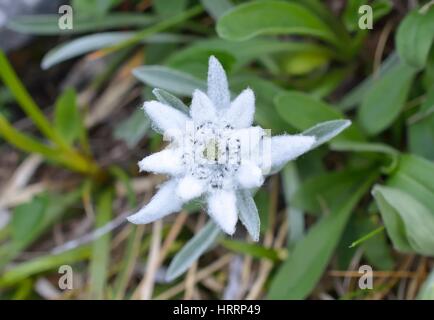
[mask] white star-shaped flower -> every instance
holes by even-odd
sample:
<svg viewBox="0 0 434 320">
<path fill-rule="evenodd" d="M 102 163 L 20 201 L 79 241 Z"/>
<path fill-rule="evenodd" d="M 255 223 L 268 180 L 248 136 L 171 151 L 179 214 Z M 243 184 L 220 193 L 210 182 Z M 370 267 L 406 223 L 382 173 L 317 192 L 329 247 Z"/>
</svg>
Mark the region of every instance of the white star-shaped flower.
<svg viewBox="0 0 434 320">
<path fill-rule="evenodd" d="M 189 114 L 158 101 L 145 102 L 143 108 L 154 124 L 155 129 L 171 139 L 169 146 L 162 151 L 146 157 L 138 163 L 140 170 L 167 175 L 171 178 L 162 185 L 151 201 L 135 214 L 127 218 L 131 222 L 137 224 L 149 223 L 180 210 L 185 203 L 200 197 L 206 204 L 208 213 L 224 232 L 233 235 L 239 215 L 239 191 L 256 189 L 262 185 L 267 174 L 311 149 L 316 141 L 315 136 L 295 135 L 284 135 L 271 137 L 268 131 L 258 126 L 252 126 L 255 112 L 255 99 L 253 91 L 247 88 L 231 102 L 227 79 L 224 69 L 216 58 L 212 56 L 209 61 L 207 94 L 199 90 L 194 91 Z M 243 198 L 247 196 L 249 205 L 254 204 L 250 192 L 243 192 Z M 257 241 L 258 234 L 252 235 Z"/>
</svg>

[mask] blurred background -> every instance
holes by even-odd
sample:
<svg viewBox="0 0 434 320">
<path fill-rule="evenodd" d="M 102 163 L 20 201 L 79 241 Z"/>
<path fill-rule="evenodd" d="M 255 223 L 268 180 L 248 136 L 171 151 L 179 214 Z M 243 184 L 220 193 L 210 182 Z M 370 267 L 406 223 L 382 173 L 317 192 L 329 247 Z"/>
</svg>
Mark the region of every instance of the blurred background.
<svg viewBox="0 0 434 320">
<path fill-rule="evenodd" d="M 290 0 L 286 1 L 192 0 L 32 0 L 22 1 L 0 0 L 0 299 L 434 299 L 433 259 L 434 249 L 434 57 L 434 1 L 362 0 Z M 233 237 L 206 234 L 207 214 L 197 202 L 155 224 L 135 226 L 124 219 L 148 202 L 165 177 L 138 172 L 137 161 L 165 146 L 160 135 L 154 132 L 141 108 L 143 101 L 155 99 L 151 89 L 160 88 L 190 104 L 192 89 L 204 87 L 209 55 L 216 55 L 228 73 L 231 91 L 236 94 L 248 86 L 256 92 L 256 123 L 274 134 L 300 132 L 322 121 L 351 118 L 353 125 L 332 141 L 288 164 L 279 174 L 270 177 L 254 197 L 261 219 L 261 240 L 254 243 L 240 223 Z M 165 275 L 175 256 L 186 272 L 169 282 Z"/>
</svg>

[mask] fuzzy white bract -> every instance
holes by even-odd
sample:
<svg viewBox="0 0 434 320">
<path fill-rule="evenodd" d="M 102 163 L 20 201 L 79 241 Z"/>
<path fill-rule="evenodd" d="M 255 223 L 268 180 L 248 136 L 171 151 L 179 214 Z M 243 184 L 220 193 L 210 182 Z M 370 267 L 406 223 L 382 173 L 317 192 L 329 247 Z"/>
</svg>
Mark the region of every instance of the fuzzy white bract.
<svg viewBox="0 0 434 320">
<path fill-rule="evenodd" d="M 252 90 L 248 87 L 231 102 L 227 79 L 224 69 L 216 58 L 212 56 L 209 61 L 207 94 L 199 90 L 194 91 L 189 114 L 157 101 L 145 102 L 143 108 L 152 121 L 156 129 L 172 141 L 163 151 L 150 155 L 139 162 L 140 170 L 167 175 L 171 178 L 162 185 L 154 197 L 139 212 L 127 218 L 131 222 L 137 224 L 149 223 L 182 209 L 183 204 L 197 198 L 202 199 L 206 204 L 208 213 L 224 232 L 231 235 L 235 232 L 236 224 L 238 220 L 237 193 L 240 189 L 256 189 L 262 185 L 265 177 L 271 169 L 280 167 L 311 149 L 316 140 L 313 136 L 293 135 L 270 136 L 269 131 L 257 126 L 252 126 L 255 112 L 255 98 Z"/>
</svg>

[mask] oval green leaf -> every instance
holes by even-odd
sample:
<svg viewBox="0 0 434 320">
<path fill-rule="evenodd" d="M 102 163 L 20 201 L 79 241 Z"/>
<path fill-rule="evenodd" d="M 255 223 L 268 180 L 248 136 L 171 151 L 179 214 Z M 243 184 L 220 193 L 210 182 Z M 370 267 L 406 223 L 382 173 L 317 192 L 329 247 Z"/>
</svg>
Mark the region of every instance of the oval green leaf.
<svg viewBox="0 0 434 320">
<path fill-rule="evenodd" d="M 399 115 L 404 107 L 412 82 L 416 72 L 414 68 L 401 63 L 391 70 L 366 93 L 359 110 L 358 117 L 359 123 L 369 135 L 374 135 L 379 133 L 388 128 Z"/>
<path fill-rule="evenodd" d="M 427 61 L 428 55 L 434 39 L 434 8 L 432 5 L 427 11 L 423 10 L 415 10 L 409 13 L 401 23 L 399 26 L 396 36 L 396 45 L 398 53 L 404 63 L 419 70 L 424 67 Z"/>
<path fill-rule="evenodd" d="M 210 221 L 181 249 L 181 250 L 174 258 L 171 263 L 167 272 L 166 277 L 167 281 L 172 281 L 186 271 L 209 247 L 213 245 L 218 237 L 221 233 L 220 229 L 214 222 Z"/>
<path fill-rule="evenodd" d="M 338 133 L 347 127 L 350 123 L 346 120 L 346 122 L 330 122 L 330 120 L 343 119 L 344 115 L 342 113 L 326 103 L 301 92 L 290 91 L 278 95 L 274 100 L 277 111 L 283 119 L 298 130 L 304 130 L 308 129 L 313 131 L 307 131 L 302 134 L 317 136 L 318 140 L 317 145 L 318 145 L 330 139 L 336 134 L 329 136 L 329 133 L 337 131 Z M 351 140 L 363 140 L 363 137 L 356 127 L 352 126 L 340 135 L 338 139 Z M 328 122 L 324 124 L 318 127 L 321 122 Z"/>
<path fill-rule="evenodd" d="M 324 22 L 306 8 L 299 4 L 280 1 L 256 1 L 239 5 L 226 13 L 218 20 L 217 27 L 217 32 L 221 38 L 231 40 L 240 41 L 249 39 L 259 35 L 268 34 L 287 34 L 310 35 L 335 44 L 338 42 L 336 36 Z"/>
</svg>

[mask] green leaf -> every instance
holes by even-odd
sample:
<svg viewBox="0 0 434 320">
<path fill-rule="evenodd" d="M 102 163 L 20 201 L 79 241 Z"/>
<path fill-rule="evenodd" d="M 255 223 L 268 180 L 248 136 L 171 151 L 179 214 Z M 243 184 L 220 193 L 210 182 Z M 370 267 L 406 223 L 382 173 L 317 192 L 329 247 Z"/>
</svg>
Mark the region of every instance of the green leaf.
<svg viewBox="0 0 434 320">
<path fill-rule="evenodd" d="M 390 176 L 387 181 L 387 185 L 401 190 L 406 192 L 416 199 L 427 208 L 434 208 L 434 163 L 418 156 L 403 154 L 399 160 L 399 165 L 394 174 Z"/>
<path fill-rule="evenodd" d="M 216 55 L 224 66 L 229 64 L 233 71 L 237 70 L 256 59 L 260 59 L 265 55 L 280 53 L 294 54 L 299 53 L 323 55 L 329 57 L 335 57 L 334 52 L 324 46 L 317 44 L 305 42 L 285 41 L 283 42 L 275 39 L 261 38 L 257 38 L 239 42 L 228 41 L 218 38 L 212 38 L 210 39 L 200 40 L 193 43 L 189 46 L 173 53 L 166 62 L 169 66 L 189 72 L 191 72 L 192 68 L 200 70 L 202 74 L 206 74 L 208 60 L 210 55 Z M 222 61 L 222 58 L 226 58 L 231 57 L 236 61 Z"/>
<path fill-rule="evenodd" d="M 201 0 L 202 5 L 203 5 L 208 13 L 216 20 L 221 17 L 224 13 L 233 8 L 233 7 L 232 3 L 228 0 L 221 0 L 217 1 L 213 0 Z"/>
<path fill-rule="evenodd" d="M 14 128 L 6 119 L 1 113 L 0 115 L 0 136 L 12 145 L 24 151 L 32 153 L 37 153 L 42 155 L 46 158 L 51 160 L 55 160 L 59 161 L 59 150 L 55 149 L 40 142 L 34 138 L 28 135 L 22 133 Z"/>
<path fill-rule="evenodd" d="M 332 211 L 329 215 L 322 219 L 313 226 L 305 237 L 297 243 L 289 257 L 279 268 L 271 283 L 267 298 L 270 299 L 304 299 L 313 289 L 323 273 L 342 234 L 353 209 L 370 186 L 377 174 L 376 172 L 362 178 L 362 180 L 355 181 L 349 191 L 349 195 L 344 202 Z"/>
<path fill-rule="evenodd" d="M 314 214 L 327 213 L 332 210 L 345 201 L 348 196 L 347 190 L 354 184 L 354 181 L 359 181 L 368 174 L 370 169 L 356 169 L 348 168 L 338 172 L 329 172 L 314 176 L 306 179 L 293 195 L 290 202 L 295 207 Z"/>
<path fill-rule="evenodd" d="M 399 115 L 404 107 L 416 70 L 401 63 L 398 67 L 391 70 L 367 92 L 359 109 L 358 118 L 360 124 L 369 135 L 374 135 L 379 133 L 388 128 Z"/>
<path fill-rule="evenodd" d="M 117 32 L 109 32 L 97 33 L 80 37 L 64 43 L 50 50 L 43 58 L 41 65 L 42 69 L 47 69 L 57 64 L 62 62 L 96 50 L 123 44 L 133 39 L 138 33 L 123 31 Z M 139 42 L 153 43 L 178 42 L 185 42 L 188 38 L 181 36 L 169 34 L 150 34 L 149 36 L 141 38 Z"/>
<path fill-rule="evenodd" d="M 186 7 L 188 3 L 188 0 L 160 0 L 156 1 L 153 1 L 153 6 L 158 15 L 162 17 L 167 17 L 181 13 Z"/>
<path fill-rule="evenodd" d="M 414 252 L 425 255 L 434 255 L 434 235 L 432 231 L 434 228 L 434 212 L 431 211 L 409 194 L 399 189 L 376 185 L 372 192 L 376 200 L 385 224 L 386 229 L 396 249 L 405 252 Z"/>
<path fill-rule="evenodd" d="M 34 241 L 40 237 L 44 231 L 61 217 L 65 213 L 68 208 L 79 200 L 81 196 L 81 188 L 63 196 L 55 193 L 47 194 L 43 193 L 35 197 L 30 201 L 20 205 L 15 208 L 11 224 L 11 228 L 12 241 L 7 247 L 7 253 L 0 257 L 0 268 L 26 248 Z"/>
<path fill-rule="evenodd" d="M 395 262 L 391 253 L 391 249 L 389 243 L 385 234 L 381 233 L 367 240 L 362 245 L 363 250 L 366 258 L 369 264 L 370 264 L 375 268 L 381 270 L 391 270 L 395 267 Z"/>
<path fill-rule="evenodd" d="M 340 19 L 336 19 L 336 16 L 322 0 L 291 0 L 294 2 L 298 3 L 306 8 L 317 16 L 332 29 L 339 38 L 343 45 L 347 45 L 350 46 L 352 40 Z"/>
<path fill-rule="evenodd" d="M 434 270 L 432 270 L 421 287 L 418 293 L 417 298 L 419 300 L 434 300 Z"/>
<path fill-rule="evenodd" d="M 182 96 L 191 96 L 193 91 L 196 89 L 206 90 L 206 84 L 202 81 L 190 75 L 190 74 L 162 66 L 142 66 L 133 70 L 133 74 L 137 79 L 150 86 L 156 88 L 160 88 Z"/>
<path fill-rule="evenodd" d="M 351 238 L 345 245 L 346 249 L 348 249 L 348 243 L 354 242 L 355 238 L 360 238 L 364 241 L 360 244 L 364 252 L 364 255 L 368 263 L 373 266 L 373 268 L 381 270 L 391 270 L 395 267 L 395 262 L 393 258 L 386 234 L 384 226 L 379 224 L 379 220 L 377 215 L 373 215 L 369 216 L 363 213 L 356 221 L 354 221 L 357 237 L 351 232 Z M 355 250 L 351 253 L 354 254 Z"/>
<path fill-rule="evenodd" d="M 106 29 L 111 29 L 131 27 L 143 27 L 151 24 L 157 21 L 155 17 L 140 13 L 123 13 L 119 12 L 110 14 L 103 17 L 74 16 L 73 25 L 73 29 L 60 29 L 58 24 L 59 22 L 59 15 L 39 15 L 19 16 L 14 18 L 8 22 L 7 27 L 17 32 L 27 33 L 37 35 L 78 34 L 76 33 L 94 32 Z"/>
<path fill-rule="evenodd" d="M 21 244 L 30 243 L 40 231 L 37 229 L 41 229 L 40 224 L 42 224 L 46 213 L 48 202 L 48 196 L 39 196 L 24 204 L 18 206 L 14 209 L 14 213 L 12 217 L 11 226 L 11 231 L 12 241 L 16 244 Z"/>
<path fill-rule="evenodd" d="M 94 51 L 129 39 L 134 34 L 131 32 L 107 32 L 105 33 L 98 33 L 84 36 L 62 44 L 49 51 L 43 58 L 41 65 L 42 69 L 47 69 L 59 63 L 86 53 Z"/>
<path fill-rule="evenodd" d="M 335 35 L 326 24 L 304 7 L 302 5 L 280 1 L 255 1 L 240 5 L 227 12 L 218 20 L 217 27 L 217 32 L 219 36 L 225 39 L 239 41 L 247 40 L 256 36 L 266 34 L 290 34 L 309 35 L 334 43 L 339 43 Z"/>
<path fill-rule="evenodd" d="M 189 46 L 183 51 L 176 52 L 170 56 L 166 62 L 167 66 L 187 73 L 201 79 L 207 74 L 209 57 L 213 54 L 218 59 L 228 74 L 236 63 L 236 59 L 231 52 L 226 50 L 198 47 L 191 47 Z"/>
<path fill-rule="evenodd" d="M 173 107 L 174 108 L 186 114 L 189 114 L 189 109 L 180 99 L 166 91 L 162 89 L 157 88 L 152 91 L 154 95 L 160 102 Z"/>
<path fill-rule="evenodd" d="M 254 241 L 259 241 L 260 229 L 260 221 L 258 211 L 254 201 L 251 194 L 249 190 L 238 190 L 236 194 L 236 200 L 239 217 L 242 223 L 246 228 L 249 234 Z"/>
<path fill-rule="evenodd" d="M 64 143 L 63 139 L 59 136 L 41 110 L 30 95 L 17 75 L 8 60 L 4 52 L 0 48 L 0 76 L 5 84 L 9 89 L 23 110 L 34 123 L 39 130 L 48 138 L 58 145 L 68 150 L 68 146 Z"/>
<path fill-rule="evenodd" d="M 387 156 L 389 161 L 383 168 L 384 173 L 391 173 L 396 167 L 398 165 L 399 151 L 393 148 L 388 145 L 380 143 L 359 142 L 351 141 L 352 142 L 344 141 L 336 141 L 331 143 L 330 147 L 332 150 L 339 151 L 357 152 L 370 153 L 374 153 Z"/>
<path fill-rule="evenodd" d="M 315 128 L 314 126 L 322 122 L 330 120 L 342 119 L 344 117 L 342 113 L 332 107 L 324 102 L 313 98 L 306 94 L 294 91 L 288 91 L 279 95 L 274 99 L 275 103 L 276 109 L 283 119 L 294 127 L 300 130 L 304 130 L 311 128 L 316 135 L 323 137 L 320 141 L 326 139 L 331 139 L 327 134 L 337 132 L 348 125 L 348 122 L 330 122 Z M 337 139 L 348 140 L 363 140 L 362 134 L 358 131 L 356 127 L 353 126 L 341 134 Z"/>
<path fill-rule="evenodd" d="M 90 294 L 93 299 L 103 299 L 106 285 L 106 279 L 108 275 L 110 263 L 110 233 L 106 233 L 96 240 L 94 242 L 92 246 L 92 254 L 90 268 Z M 96 211 L 95 229 L 105 226 L 110 221 L 112 214 L 112 208 L 113 192 L 109 189 L 105 189 L 99 196 Z"/>
<path fill-rule="evenodd" d="M 167 281 L 172 281 L 186 271 L 201 255 L 215 243 L 218 237 L 221 233 L 220 228 L 211 221 L 210 221 L 180 250 L 182 251 L 178 252 L 170 264 L 166 277 Z"/>
<path fill-rule="evenodd" d="M 293 76 L 299 76 L 306 75 L 314 71 L 325 67 L 330 61 L 330 55 L 326 52 L 303 52 L 294 54 L 289 56 L 284 59 L 282 67 L 283 71 Z"/>
<path fill-rule="evenodd" d="M 32 276 L 40 273 L 54 269 L 58 269 L 60 265 L 70 264 L 87 259 L 90 255 L 91 250 L 89 246 L 85 245 L 72 250 L 55 255 L 49 254 L 26 261 L 14 266 L 15 267 L 3 273 L 0 277 L 0 287 L 9 286 L 19 282 Z"/>
<path fill-rule="evenodd" d="M 136 110 L 126 119 L 117 124 L 114 131 L 114 137 L 124 141 L 130 149 L 133 149 L 146 134 L 150 131 L 151 127 L 151 123 L 149 118 L 145 114 L 141 108 Z"/>
<path fill-rule="evenodd" d="M 268 230 L 269 224 L 269 215 L 270 201 L 271 201 L 269 192 L 263 188 L 259 188 L 254 197 L 254 201 L 255 201 L 260 219 L 260 233 L 263 234 Z"/>
<path fill-rule="evenodd" d="M 297 163 L 292 161 L 287 163 L 282 171 L 282 184 L 286 207 L 286 212 L 288 220 L 288 236 L 287 243 L 290 248 L 297 242 L 304 237 L 305 230 L 305 225 L 304 212 L 298 208 L 294 206 L 291 199 L 300 187 L 300 180 L 296 164 Z"/>
<path fill-rule="evenodd" d="M 378 71 L 374 74 L 367 77 L 359 84 L 352 89 L 347 93 L 344 96 L 338 104 L 338 108 L 343 111 L 349 110 L 355 107 L 360 104 L 363 100 L 367 92 L 371 91 L 383 77 L 388 74 L 390 70 L 395 69 L 399 67 L 399 59 L 397 54 L 394 52 L 388 56 L 380 66 Z"/>
<path fill-rule="evenodd" d="M 408 138 L 409 150 L 413 153 L 424 157 L 431 160 L 434 160 L 434 149 L 433 145 L 434 137 L 434 85 L 428 92 L 426 99 L 419 109 L 419 111 L 410 117 L 407 122 L 408 128 Z"/>
<path fill-rule="evenodd" d="M 410 12 L 400 24 L 396 34 L 396 47 L 399 55 L 403 62 L 408 65 L 417 69 L 422 69 L 426 64 L 430 49 L 434 40 L 434 8 L 432 5 L 426 13 L 425 10 L 414 10 Z"/>
<path fill-rule="evenodd" d="M 429 55 L 428 58 L 426 66 L 424 70 L 423 75 L 421 80 L 423 85 L 426 90 L 428 90 L 433 86 L 434 82 L 434 50 L 431 50 Z"/>
<path fill-rule="evenodd" d="M 119 4 L 122 0 L 72 0 L 72 5 L 76 13 L 80 16 L 84 15 L 93 16 L 94 18 L 104 16 L 110 9 Z"/>
<path fill-rule="evenodd" d="M 55 128 L 58 132 L 69 144 L 73 144 L 76 139 L 83 133 L 84 127 L 80 113 L 77 103 L 75 90 L 71 88 L 65 90 L 57 100 L 54 112 L 54 124 Z"/>
<path fill-rule="evenodd" d="M 46 159 L 62 165 L 73 170 L 86 173 L 93 173 L 95 169 L 95 165 L 79 155 L 68 150 L 49 147 L 35 139 L 18 131 L 0 114 L 0 136 L 1 136 L 12 145 L 20 149 L 28 152 L 42 154 Z M 65 141 L 59 136 L 58 141 L 63 143 Z"/>
<path fill-rule="evenodd" d="M 342 141 L 336 142 L 331 143 L 331 147 L 333 150 L 340 151 L 368 152 L 381 153 L 397 156 L 399 152 L 391 146 L 381 143 L 359 142 L 355 142 Z"/>
</svg>

